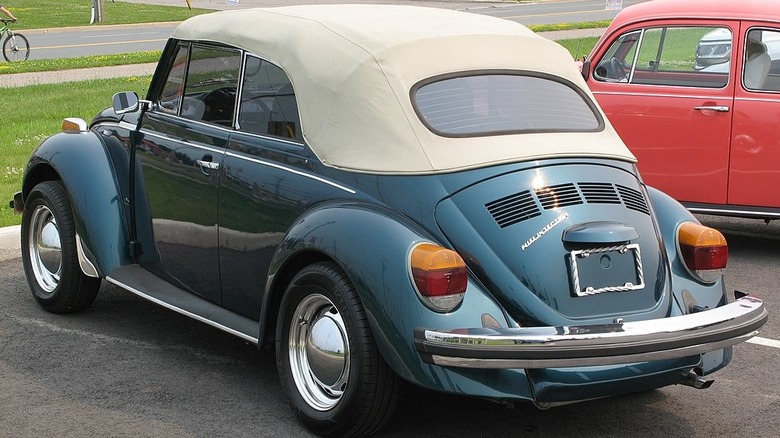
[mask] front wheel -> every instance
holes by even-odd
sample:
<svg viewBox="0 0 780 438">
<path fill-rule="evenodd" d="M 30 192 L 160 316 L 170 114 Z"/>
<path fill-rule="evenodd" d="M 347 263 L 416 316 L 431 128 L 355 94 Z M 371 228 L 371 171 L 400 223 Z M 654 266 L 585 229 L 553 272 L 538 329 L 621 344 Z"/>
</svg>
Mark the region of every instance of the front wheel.
<svg viewBox="0 0 780 438">
<path fill-rule="evenodd" d="M 81 270 L 78 260 L 75 226 L 72 211 L 64 186 L 58 181 L 45 181 L 35 186 L 26 200 L 23 214 L 21 235 L 22 259 L 26 277 L 32 293 L 37 302 L 46 310 L 53 313 L 68 313 L 80 311 L 90 306 L 96 297 L 100 286 L 101 279 L 86 276 Z"/>
<path fill-rule="evenodd" d="M 28 59 L 30 51 L 30 47 L 27 38 L 20 34 L 11 33 L 5 40 L 2 48 L 4 57 L 8 62 L 23 61 Z"/>
<path fill-rule="evenodd" d="M 321 262 L 306 267 L 295 276 L 287 290 L 279 312 L 276 342 L 277 362 L 282 386 L 293 409 L 301 422 L 315 433 L 325 436 L 347 436 L 368 435 L 380 429 L 391 416 L 398 399 L 399 380 L 379 354 L 368 324 L 365 312 L 354 287 L 344 272 L 332 262 Z"/>
</svg>

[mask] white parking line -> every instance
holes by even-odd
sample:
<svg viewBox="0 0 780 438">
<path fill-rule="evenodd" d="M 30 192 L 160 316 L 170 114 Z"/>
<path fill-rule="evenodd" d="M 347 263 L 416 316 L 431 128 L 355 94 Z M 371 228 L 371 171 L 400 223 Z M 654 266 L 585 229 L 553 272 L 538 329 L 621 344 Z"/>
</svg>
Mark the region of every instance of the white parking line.
<svg viewBox="0 0 780 438">
<path fill-rule="evenodd" d="M 777 348 L 780 348 L 780 341 L 759 337 L 754 337 L 750 339 L 745 342 L 750 343 L 766 346 Z"/>
</svg>

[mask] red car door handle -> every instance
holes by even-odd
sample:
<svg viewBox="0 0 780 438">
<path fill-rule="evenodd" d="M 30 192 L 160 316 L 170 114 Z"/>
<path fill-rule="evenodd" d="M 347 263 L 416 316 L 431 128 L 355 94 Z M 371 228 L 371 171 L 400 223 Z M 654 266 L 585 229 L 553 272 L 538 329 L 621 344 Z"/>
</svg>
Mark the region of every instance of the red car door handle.
<svg viewBox="0 0 780 438">
<path fill-rule="evenodd" d="M 693 108 L 696 110 L 702 111 L 709 110 L 719 112 L 727 112 L 730 110 L 729 106 L 697 106 Z"/>
</svg>

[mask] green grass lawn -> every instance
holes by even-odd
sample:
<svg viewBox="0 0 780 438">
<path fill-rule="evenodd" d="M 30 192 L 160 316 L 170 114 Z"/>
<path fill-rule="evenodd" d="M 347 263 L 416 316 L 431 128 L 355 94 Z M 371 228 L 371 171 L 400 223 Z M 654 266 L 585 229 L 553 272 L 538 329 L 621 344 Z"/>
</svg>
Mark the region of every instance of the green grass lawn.
<svg viewBox="0 0 780 438">
<path fill-rule="evenodd" d="M 13 30 L 34 29 L 42 29 L 58 27 L 83 26 L 89 25 L 90 21 L 92 4 L 92 0 L 11 0 L 3 3 L 17 18 L 18 22 L 11 25 Z M 104 0 L 104 20 L 101 24 L 121 24 L 177 21 L 181 21 L 189 17 L 214 11 L 206 9 L 188 9 L 185 0 L 181 0 L 181 7 L 143 4 L 118 1 Z"/>
<path fill-rule="evenodd" d="M 141 95 L 145 95 L 150 80 L 150 76 L 113 79 L 95 80 L 62 84 L 50 84 L 4 89 L 0 101 L 0 120 L 2 124 L 0 131 L 0 147 L 3 151 L 0 155 L 0 227 L 19 224 L 21 220 L 20 216 L 14 215 L 8 204 L 14 193 L 20 190 L 24 167 L 33 149 L 48 136 L 59 131 L 62 119 L 66 117 L 79 117 L 89 121 L 101 110 L 111 105 L 111 97 L 119 90 L 135 91 Z"/>
<path fill-rule="evenodd" d="M 567 39 L 555 41 L 567 49 L 575 60 L 580 60 L 591 52 L 599 38 L 597 37 L 585 37 L 583 38 Z"/>
</svg>

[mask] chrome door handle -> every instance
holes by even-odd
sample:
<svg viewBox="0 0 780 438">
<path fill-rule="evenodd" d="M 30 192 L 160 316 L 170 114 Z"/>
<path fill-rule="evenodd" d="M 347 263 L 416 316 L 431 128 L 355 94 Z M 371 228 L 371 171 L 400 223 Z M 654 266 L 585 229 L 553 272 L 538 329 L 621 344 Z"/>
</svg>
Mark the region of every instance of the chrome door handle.
<svg viewBox="0 0 780 438">
<path fill-rule="evenodd" d="M 697 106 L 693 108 L 700 111 L 707 110 L 709 110 L 719 112 L 727 112 L 730 110 L 729 106 Z"/>
<path fill-rule="evenodd" d="M 211 161 L 197 160 L 196 163 L 203 168 L 212 169 L 218 169 L 219 167 L 219 163 L 213 162 Z"/>
</svg>

